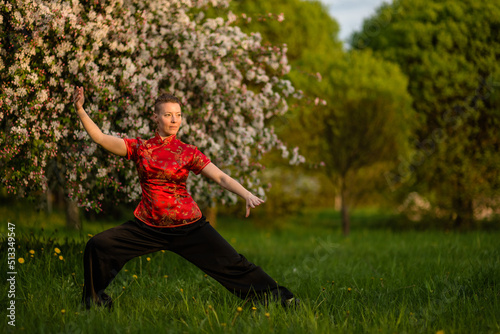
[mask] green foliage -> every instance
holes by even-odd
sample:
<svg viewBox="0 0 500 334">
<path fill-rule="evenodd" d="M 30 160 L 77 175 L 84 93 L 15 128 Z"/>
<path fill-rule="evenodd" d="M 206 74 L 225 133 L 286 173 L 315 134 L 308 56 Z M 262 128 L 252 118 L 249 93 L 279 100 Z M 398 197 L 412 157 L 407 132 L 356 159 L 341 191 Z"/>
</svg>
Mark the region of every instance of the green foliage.
<svg viewBox="0 0 500 334">
<path fill-rule="evenodd" d="M 397 155 L 408 152 L 408 140 L 415 122 L 409 95 L 406 91 L 407 79 L 396 66 L 365 52 L 345 53 L 337 38 L 338 25 L 322 5 L 317 2 L 295 1 L 235 1 L 232 6 L 238 12 L 246 13 L 250 16 L 255 13 L 284 13 L 285 20 L 280 23 L 265 17 L 259 17 L 248 23 L 244 21 L 240 24 L 245 29 L 261 32 L 264 40 L 275 44 L 286 43 L 292 69 L 289 76 L 295 87 L 303 91 L 306 98 L 294 105 L 291 112 L 284 118 L 275 119 L 274 124 L 285 142 L 300 147 L 300 151 L 306 158 L 306 163 L 300 172 L 283 172 L 271 180 L 275 184 L 284 183 L 276 193 L 270 192 L 272 203 L 284 212 L 310 205 L 307 200 L 297 201 L 294 196 L 308 198 L 314 196 L 309 190 L 314 187 L 314 181 L 321 183 L 323 192 L 317 191 L 316 195 L 323 195 L 328 189 L 330 199 L 340 190 L 335 187 L 338 179 L 348 184 L 350 201 L 366 201 L 366 190 L 372 191 L 384 183 L 382 167 L 389 168 L 397 161 Z M 290 183 L 301 183 L 308 182 L 309 188 L 304 192 L 297 187 L 290 189 Z M 325 173 L 330 181 L 324 182 L 323 176 L 310 177 Z M 322 204 L 326 201 L 316 200 Z"/>
<path fill-rule="evenodd" d="M 332 176 L 339 175 L 344 178 L 350 172 L 371 165 L 376 162 L 394 160 L 397 152 L 407 150 L 407 141 L 412 129 L 414 114 L 411 108 L 411 99 L 406 90 L 407 80 L 396 65 L 378 59 L 369 52 L 350 52 L 341 59 L 331 62 L 318 56 L 310 63 L 323 68 L 323 80 L 312 87 L 318 95 L 324 97 L 327 104 L 302 109 L 292 130 L 295 134 L 303 127 L 302 133 L 307 136 L 307 154 L 315 161 L 325 161 L 326 169 Z"/>
<path fill-rule="evenodd" d="M 298 82 L 297 87 L 307 86 L 309 92 L 326 99 L 326 105 L 319 103 L 302 105 L 293 115 L 286 130 L 288 134 L 283 138 L 293 138 L 293 144 L 299 145 L 310 163 L 325 164 L 320 170 L 328 175 L 333 183 L 338 181 L 342 200 L 342 208 L 345 213 L 344 224 L 347 234 L 349 228 L 348 207 L 356 201 L 360 201 L 366 192 L 374 192 L 383 182 L 382 167 L 389 168 L 396 165 L 398 155 L 407 153 L 409 149 L 409 142 L 416 120 L 411 104 L 411 98 L 406 89 L 409 81 L 396 65 L 378 58 L 368 51 L 352 51 L 334 59 L 324 54 L 311 54 L 303 63 L 308 63 L 312 71 L 322 71 L 323 77 L 320 82 L 308 78 L 292 77 L 292 81 Z"/>
<path fill-rule="evenodd" d="M 475 2 L 471 0 L 457 2 L 450 0 L 399 0 L 390 5 L 382 5 L 374 16 L 364 22 L 362 31 L 353 35 L 352 44 L 355 49 L 371 48 L 378 55 L 399 64 L 411 81 L 408 89 L 412 96 L 414 108 L 424 120 L 416 132 L 417 136 L 412 154 L 400 157 L 398 169 L 386 174 L 390 186 L 396 188 L 405 185 L 425 193 L 435 205 L 437 214 L 454 218 L 457 225 L 470 223 L 479 210 L 499 206 L 498 194 L 500 189 L 500 140 L 498 134 L 500 123 L 499 87 L 500 83 L 500 0 Z"/>
<path fill-rule="evenodd" d="M 289 77 L 297 91 L 302 91 L 306 95 L 299 104 L 310 106 L 316 95 L 308 89 L 309 80 L 317 80 L 320 75 L 317 69 L 313 69 L 308 62 L 308 54 L 322 54 L 331 59 L 341 56 L 342 46 L 337 37 L 339 29 L 337 22 L 329 15 L 327 9 L 318 1 L 285 0 L 273 1 L 256 0 L 258 1 L 239 0 L 230 2 L 230 9 L 240 18 L 235 22 L 246 32 L 260 32 L 264 44 L 269 43 L 273 45 L 287 44 L 287 57 L 291 66 Z M 263 174 L 263 184 L 270 183 L 272 186 L 267 193 L 267 204 L 264 212 L 255 213 L 261 215 L 285 217 L 312 206 L 331 205 L 334 194 L 328 180 L 315 169 L 310 169 L 307 161 L 305 165 L 293 166 L 283 163 L 283 153 L 275 150 L 271 154 L 267 154 L 263 162 L 268 168 Z M 298 102 L 289 100 L 291 111 L 285 115 L 272 118 L 270 122 L 277 130 L 284 142 L 299 146 L 293 133 L 287 132 L 291 121 L 289 115 L 295 111 Z M 285 19 L 281 22 L 281 15 Z"/>
<path fill-rule="evenodd" d="M 331 17 L 323 4 L 319 1 L 285 0 L 270 1 L 262 0 L 253 1 L 249 0 L 232 0 L 229 8 L 236 13 L 244 14 L 252 20 L 243 20 L 238 23 L 246 33 L 260 32 L 264 41 L 276 45 L 286 44 L 288 48 L 287 57 L 292 65 L 300 61 L 305 53 L 311 50 L 318 53 L 327 54 L 334 49 L 339 49 L 341 45 L 337 38 L 339 27 L 337 22 Z M 284 20 L 280 23 L 274 16 L 284 14 Z"/>
</svg>

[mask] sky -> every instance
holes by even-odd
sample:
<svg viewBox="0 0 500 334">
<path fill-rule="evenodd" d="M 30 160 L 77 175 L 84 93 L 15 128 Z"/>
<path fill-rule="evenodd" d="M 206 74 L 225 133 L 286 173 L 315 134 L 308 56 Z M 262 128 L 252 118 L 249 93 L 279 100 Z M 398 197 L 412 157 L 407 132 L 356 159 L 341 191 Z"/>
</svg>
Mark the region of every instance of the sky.
<svg viewBox="0 0 500 334">
<path fill-rule="evenodd" d="M 336 19 L 340 26 L 339 40 L 345 41 L 349 38 L 352 32 L 360 30 L 364 19 L 369 17 L 374 14 L 376 9 L 384 2 L 393 2 L 386 0 L 320 0 L 329 10 L 330 15 Z"/>
</svg>

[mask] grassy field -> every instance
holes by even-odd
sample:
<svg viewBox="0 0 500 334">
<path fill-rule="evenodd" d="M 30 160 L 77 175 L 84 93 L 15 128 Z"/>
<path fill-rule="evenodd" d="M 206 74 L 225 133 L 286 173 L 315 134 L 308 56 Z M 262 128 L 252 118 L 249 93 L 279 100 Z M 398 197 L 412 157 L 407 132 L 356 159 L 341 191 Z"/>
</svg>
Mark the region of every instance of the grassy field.
<svg viewBox="0 0 500 334">
<path fill-rule="evenodd" d="M 83 310 L 79 304 L 83 279 L 82 253 L 89 236 L 114 224 L 85 224 L 82 232 L 65 231 L 60 221 L 38 216 L 31 218 L 31 226 L 15 220 L 19 217 L 2 218 L 0 229 L 2 238 L 0 249 L 3 263 L 7 263 L 7 219 L 15 225 L 16 241 L 15 284 L 15 328 L 9 325 L 5 305 L 9 305 L 8 290 L 10 285 L 3 284 L 0 298 L 4 315 L 0 328 L 1 333 L 270 333 L 438 333 L 500 333 L 500 231 L 458 233 L 442 231 L 423 231 L 364 228 L 361 220 L 370 220 L 370 215 L 361 215 L 348 238 L 342 237 L 338 226 L 330 226 L 328 217 L 307 215 L 290 220 L 288 224 L 271 222 L 267 228 L 258 228 L 248 220 L 220 219 L 216 228 L 237 250 L 266 271 L 280 283 L 294 292 L 302 300 L 298 309 L 284 309 L 277 305 L 264 306 L 247 303 L 235 297 L 191 264 L 169 252 L 159 252 L 130 261 L 107 290 L 116 303 L 113 312 L 102 309 Z M 4 264 L 2 277 L 7 277 L 8 268 Z"/>
</svg>

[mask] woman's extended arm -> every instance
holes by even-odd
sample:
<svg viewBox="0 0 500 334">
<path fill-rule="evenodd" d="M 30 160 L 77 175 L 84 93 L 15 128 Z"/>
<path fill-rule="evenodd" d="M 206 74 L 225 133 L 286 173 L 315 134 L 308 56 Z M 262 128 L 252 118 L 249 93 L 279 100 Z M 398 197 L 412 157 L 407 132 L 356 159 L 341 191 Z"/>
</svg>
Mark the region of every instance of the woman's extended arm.
<svg viewBox="0 0 500 334">
<path fill-rule="evenodd" d="M 248 217 L 250 213 L 250 209 L 255 207 L 265 202 L 258 197 L 254 195 L 244 188 L 241 184 L 225 173 L 212 163 L 209 163 L 201 172 L 201 174 L 213 180 L 221 186 L 226 189 L 236 194 L 245 199 L 246 203 L 246 217 Z"/>
<path fill-rule="evenodd" d="M 127 149 L 124 140 L 120 138 L 102 133 L 98 126 L 92 121 L 83 108 L 84 98 L 84 94 L 83 87 L 76 87 L 73 99 L 74 105 L 78 115 L 85 129 L 95 143 L 99 144 L 101 146 L 105 149 L 114 154 L 121 156 L 127 156 Z"/>
</svg>

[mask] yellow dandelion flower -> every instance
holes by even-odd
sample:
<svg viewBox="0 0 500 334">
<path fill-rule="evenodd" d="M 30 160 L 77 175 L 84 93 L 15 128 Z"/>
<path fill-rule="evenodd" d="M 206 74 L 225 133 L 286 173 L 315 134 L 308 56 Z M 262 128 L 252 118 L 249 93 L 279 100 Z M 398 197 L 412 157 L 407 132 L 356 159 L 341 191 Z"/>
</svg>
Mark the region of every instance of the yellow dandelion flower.
<svg viewBox="0 0 500 334">
<path fill-rule="evenodd" d="M 168 278 L 168 275 L 164 275 L 164 278 Z"/>
<path fill-rule="evenodd" d="M 258 309 L 254 306 L 253 308 L 252 306 L 252 310 L 255 311 Z"/>
<path fill-rule="evenodd" d="M 241 307 L 237 307 L 237 312 L 242 312 L 243 309 Z"/>
<path fill-rule="evenodd" d="M 65 314 L 66 310 L 65 312 L 65 309 L 62 309 L 61 312 L 63 314 Z"/>
<path fill-rule="evenodd" d="M 440 330 L 435 333 L 437 334 L 444 334 L 445 333 L 444 330 Z"/>
<path fill-rule="evenodd" d="M 138 277 L 138 276 L 134 274 L 134 275 L 131 276 L 135 279 L 139 278 Z"/>
<path fill-rule="evenodd" d="M 31 254 L 30 257 L 33 258 L 35 256 Z"/>
<path fill-rule="evenodd" d="M 62 260 L 60 261 L 64 260 L 64 259 L 62 255 L 60 255 L 59 258 L 59 260 Z"/>
<path fill-rule="evenodd" d="M 152 258 L 148 257 L 145 259 L 149 262 L 151 259 Z"/>
<path fill-rule="evenodd" d="M 266 312 L 265 315 L 268 319 L 270 317 L 270 313 Z"/>
<path fill-rule="evenodd" d="M 127 288 L 124 286 L 121 288 L 124 290 Z"/>
<path fill-rule="evenodd" d="M 350 292 L 353 290 L 350 288 L 347 289 L 349 293 Z"/>
<path fill-rule="evenodd" d="M 31 254 L 35 254 L 35 251 L 34 250 L 30 250 L 29 253 Z"/>
<path fill-rule="evenodd" d="M 60 249 L 56 247 L 55 250 L 54 248 L 55 253 L 60 254 L 61 252 L 61 250 Z"/>
<path fill-rule="evenodd" d="M 181 288 L 180 291 L 182 294 L 184 290 Z"/>
<path fill-rule="evenodd" d="M 162 253 L 165 253 L 165 250 L 161 250 Z"/>
<path fill-rule="evenodd" d="M 125 272 L 128 272 L 128 269 L 124 269 Z"/>
<path fill-rule="evenodd" d="M 93 235 L 89 233 L 88 236 L 88 237 L 92 238 L 93 236 Z"/>
<path fill-rule="evenodd" d="M 24 258 L 19 258 L 18 261 L 19 263 L 23 264 L 25 262 Z"/>
</svg>

